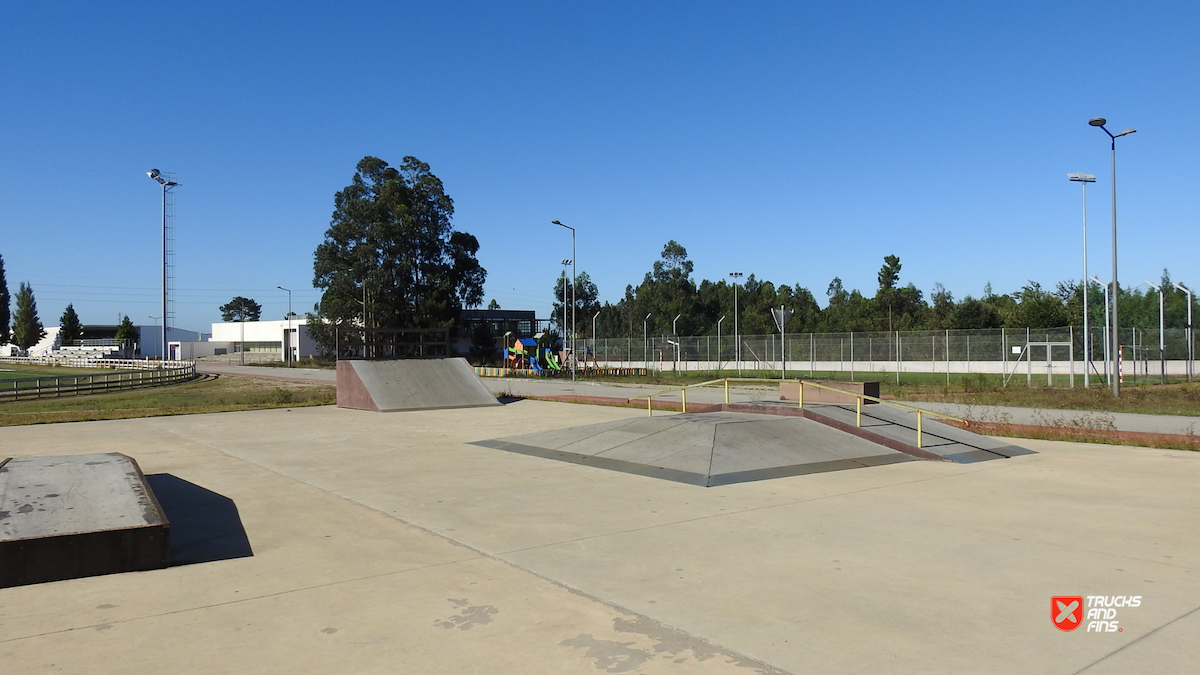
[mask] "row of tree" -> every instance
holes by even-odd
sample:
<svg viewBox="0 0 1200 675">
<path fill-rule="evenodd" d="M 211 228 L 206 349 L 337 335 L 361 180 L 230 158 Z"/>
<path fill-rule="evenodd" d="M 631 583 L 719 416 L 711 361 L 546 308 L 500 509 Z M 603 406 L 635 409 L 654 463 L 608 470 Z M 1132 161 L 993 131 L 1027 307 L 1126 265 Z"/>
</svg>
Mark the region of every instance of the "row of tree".
<svg viewBox="0 0 1200 675">
<path fill-rule="evenodd" d="M 928 297 L 911 283 L 901 285 L 901 260 L 887 255 L 877 275 L 878 285 L 871 296 L 845 286 L 836 276 L 825 289 L 826 305 L 823 309 L 810 290 L 798 284 L 777 284 L 751 275 L 742 280 L 695 281 L 685 247 L 672 239 L 637 286 L 628 285 L 620 301 L 600 303 L 598 290 L 585 270 L 573 282 L 563 272 L 554 284 L 553 319 L 559 330 L 572 322 L 576 334 L 588 334 L 594 324 L 599 337 L 618 337 L 648 334 L 715 334 L 724 316 L 730 333 L 736 301 L 741 333 L 769 333 L 777 330 L 769 310 L 780 307 L 792 310 L 788 332 L 820 332 L 1057 327 L 1082 324 L 1084 287 L 1076 281 L 1063 281 L 1050 290 L 1033 281 L 1011 293 L 995 294 L 988 285 L 981 296 L 958 299 L 938 283 Z M 339 329 L 454 328 L 461 308 L 481 305 L 486 272 L 476 257 L 480 245 L 473 235 L 452 229 L 453 202 L 427 164 L 409 156 L 396 168 L 372 156 L 359 161 L 350 185 L 335 194 L 331 224 L 314 255 L 314 286 L 324 292 L 309 317 L 309 333 L 327 351 L 334 351 Z M 1155 292 L 1120 288 L 1122 327 L 1157 328 L 1159 301 Z M 1185 326 L 1187 313 L 1185 294 L 1174 287 L 1165 269 L 1162 278 L 1168 328 Z M 260 308 L 251 300 L 239 297 L 221 308 L 224 317 L 257 317 Z M 1103 288 L 1089 285 L 1088 304 L 1098 326 L 1104 313 Z"/>
<path fill-rule="evenodd" d="M 16 298 L 16 313 L 11 312 L 11 297 L 7 285 L 3 257 L 0 255 L 0 345 L 13 344 L 24 350 L 34 346 L 46 336 L 46 331 L 38 315 L 37 305 L 32 287 L 26 282 L 20 282 Z M 73 303 L 69 303 L 60 318 L 58 339 L 60 344 L 67 345 L 74 343 L 82 338 L 84 328 L 79 316 L 73 307 Z M 124 316 L 115 336 L 119 340 L 137 341 L 137 330 L 128 316 Z"/>
<path fill-rule="evenodd" d="M 598 290 L 585 271 L 577 276 L 575 287 L 575 329 L 579 335 L 590 335 L 594 316 L 598 338 L 670 334 L 691 335 L 716 334 L 721 317 L 726 317 L 722 330 L 731 334 L 736 294 L 740 332 L 744 334 L 765 334 L 777 331 L 770 309 L 784 307 L 794 312 L 786 327 L 789 333 L 824 332 L 1058 327 L 1083 324 L 1083 285 L 1075 281 L 1060 282 L 1050 291 L 1034 281 L 1009 294 L 994 294 L 989 283 L 979 298 L 968 296 L 958 300 L 938 282 L 927 297 L 911 283 L 900 286 L 901 260 L 895 255 L 886 256 L 877 275 L 878 286 L 871 298 L 856 289 L 848 291 L 836 276 L 826 288 L 827 305 L 822 309 L 811 292 L 799 284 L 779 285 L 750 275 L 743 280 L 693 281 L 693 266 L 684 247 L 673 240 L 666 243 L 659 258 L 637 286 L 628 285 L 620 301 L 600 303 Z M 1123 287 L 1119 289 L 1120 326 L 1156 330 L 1159 325 L 1159 296 L 1155 290 Z M 1173 285 L 1168 271 L 1164 269 L 1159 287 L 1164 289 L 1165 324 L 1169 329 L 1187 326 L 1187 295 Z M 554 321 L 560 328 L 571 323 L 571 280 L 563 274 L 554 285 Z M 1090 282 L 1088 289 L 1088 308 L 1092 325 L 1102 325 L 1104 313 L 1104 287 Z"/>
</svg>

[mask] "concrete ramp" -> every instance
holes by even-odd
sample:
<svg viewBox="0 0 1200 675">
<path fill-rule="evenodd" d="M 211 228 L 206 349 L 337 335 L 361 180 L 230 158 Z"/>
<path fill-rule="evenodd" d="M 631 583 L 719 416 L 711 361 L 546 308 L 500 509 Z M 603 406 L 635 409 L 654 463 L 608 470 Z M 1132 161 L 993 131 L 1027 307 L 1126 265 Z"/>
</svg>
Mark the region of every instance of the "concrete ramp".
<svg viewBox="0 0 1200 675">
<path fill-rule="evenodd" d="M 340 360 L 337 364 L 337 407 L 384 412 L 414 410 L 477 407 L 501 405 L 485 387 L 466 360 L 461 358 L 440 359 L 372 360 Z"/>
</svg>

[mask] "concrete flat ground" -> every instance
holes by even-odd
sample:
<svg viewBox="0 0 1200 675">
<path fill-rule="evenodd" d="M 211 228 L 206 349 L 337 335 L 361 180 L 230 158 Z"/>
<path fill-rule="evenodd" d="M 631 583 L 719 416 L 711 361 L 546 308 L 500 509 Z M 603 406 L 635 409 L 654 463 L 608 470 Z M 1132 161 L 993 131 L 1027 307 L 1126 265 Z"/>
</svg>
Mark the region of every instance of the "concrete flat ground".
<svg viewBox="0 0 1200 675">
<path fill-rule="evenodd" d="M 706 488 L 484 448 L 470 442 L 630 418 L 641 411 L 528 400 L 493 408 L 379 414 L 328 407 L 0 428 L 0 454 L 18 456 L 120 451 L 136 458 L 147 475 L 168 474 L 234 500 L 254 556 L 0 590 L 0 664 L 4 673 L 204 672 L 209 673 L 1142 673 L 1194 672 L 1200 650 L 1200 547 L 1195 514 L 1200 511 L 1200 453 L 1025 440 L 1037 454 L 969 465 L 922 461 Z M 1060 632 L 1050 622 L 1050 598 L 1063 595 L 1141 595 L 1140 607 L 1117 610 L 1121 633 Z"/>
</svg>

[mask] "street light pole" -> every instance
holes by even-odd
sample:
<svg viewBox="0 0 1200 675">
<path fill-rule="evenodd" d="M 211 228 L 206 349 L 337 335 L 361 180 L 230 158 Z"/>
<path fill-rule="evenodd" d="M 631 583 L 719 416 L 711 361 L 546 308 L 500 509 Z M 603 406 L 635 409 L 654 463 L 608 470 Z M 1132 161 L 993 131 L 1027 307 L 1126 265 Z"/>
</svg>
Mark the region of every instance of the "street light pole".
<svg viewBox="0 0 1200 675">
<path fill-rule="evenodd" d="M 597 311 L 592 318 L 592 349 L 593 363 L 596 364 L 596 355 L 598 351 L 598 347 L 596 333 L 596 321 L 601 312 Z M 607 346 L 606 348 L 606 364 L 607 362 Z M 585 370 L 586 368 L 586 360 L 585 362 Z M 597 365 L 597 371 L 598 369 L 598 363 Z"/>
<path fill-rule="evenodd" d="M 1104 322 L 1103 343 L 1105 370 L 1105 376 L 1109 377 L 1110 334 L 1109 329 L 1109 286 L 1096 277 L 1091 275 L 1090 279 L 1102 287 L 1104 295 L 1104 309 L 1105 315 Z"/>
<path fill-rule="evenodd" d="M 672 325 L 672 333 L 675 339 L 676 345 L 675 365 L 674 369 L 677 375 L 679 370 L 680 351 L 679 338 L 676 327 L 678 319 L 683 315 L 679 314 L 674 318 Z"/>
<path fill-rule="evenodd" d="M 284 290 L 288 293 L 288 313 L 287 317 L 288 321 L 286 336 L 285 347 L 286 362 L 290 368 L 292 364 L 292 331 L 291 327 L 292 307 L 292 290 L 277 285 L 277 289 Z"/>
<path fill-rule="evenodd" d="M 737 363 L 738 377 L 742 376 L 740 350 L 741 346 L 738 316 L 738 281 L 744 274 L 740 272 L 732 272 L 728 275 L 734 279 L 735 321 L 735 356 Z"/>
<path fill-rule="evenodd" d="M 1173 286 L 1186 293 L 1187 297 L 1187 324 L 1185 334 L 1187 341 L 1187 356 L 1188 360 L 1187 369 L 1187 375 L 1190 382 L 1193 375 L 1194 347 L 1193 343 L 1194 339 L 1192 316 L 1192 291 L 1178 282 L 1173 282 Z"/>
<path fill-rule="evenodd" d="M 717 362 L 717 373 L 719 376 L 722 370 L 723 370 L 721 358 L 722 353 L 721 349 L 722 345 L 721 340 L 721 325 L 727 316 L 723 315 L 718 321 L 717 326 L 718 347 L 717 354 L 718 357 Z"/>
<path fill-rule="evenodd" d="M 577 359 L 575 355 L 574 330 L 575 324 L 575 312 L 576 296 L 575 292 L 576 270 L 576 233 L 575 228 L 563 224 L 557 220 L 551 220 L 552 224 L 556 224 L 572 231 L 572 256 L 571 260 L 572 272 L 572 290 L 571 299 L 572 303 L 571 322 L 572 326 L 571 331 L 571 349 L 573 360 L 571 370 L 573 382 L 575 379 L 575 363 L 577 363 Z"/>
<path fill-rule="evenodd" d="M 1114 135 L 1105 128 L 1106 121 L 1103 117 L 1089 119 L 1089 125 L 1100 128 L 1111 138 L 1112 192 L 1112 264 L 1111 327 L 1112 334 L 1111 343 L 1111 370 L 1112 374 L 1110 378 L 1114 397 L 1120 397 L 1120 378 L 1116 376 L 1117 370 L 1117 354 L 1119 321 L 1118 310 L 1119 283 L 1117 269 L 1117 183 L 1115 149 L 1115 139 L 1133 133 L 1137 130 L 1131 128 Z"/>
<path fill-rule="evenodd" d="M 1144 281 L 1147 285 L 1157 291 L 1160 297 L 1159 307 L 1160 321 L 1159 344 L 1160 353 L 1161 383 L 1165 384 L 1165 288 L 1155 285 L 1148 281 Z"/>
<path fill-rule="evenodd" d="M 1082 186 L 1083 204 L 1083 285 L 1082 289 L 1083 297 L 1083 349 L 1085 357 L 1084 384 L 1085 389 L 1090 386 L 1090 366 L 1092 358 L 1091 350 L 1089 348 L 1090 342 L 1089 319 L 1088 286 L 1087 253 L 1086 188 L 1088 182 L 1095 182 L 1095 176 L 1083 173 L 1068 174 L 1069 181 L 1080 182 Z"/>
<path fill-rule="evenodd" d="M 653 313 L 648 313 L 644 319 L 644 367 L 648 375 L 648 320 Z"/>
</svg>

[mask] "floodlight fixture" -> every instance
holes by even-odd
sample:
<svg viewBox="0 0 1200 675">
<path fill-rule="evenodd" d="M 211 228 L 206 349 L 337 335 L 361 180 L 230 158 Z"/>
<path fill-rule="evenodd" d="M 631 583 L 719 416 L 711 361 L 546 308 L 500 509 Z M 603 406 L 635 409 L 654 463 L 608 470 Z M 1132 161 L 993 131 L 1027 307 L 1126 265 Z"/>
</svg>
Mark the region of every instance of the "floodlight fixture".
<svg viewBox="0 0 1200 675">
<path fill-rule="evenodd" d="M 1093 183 L 1097 180 L 1094 175 L 1083 173 L 1070 173 L 1068 176 L 1069 180 L 1073 182 Z"/>
</svg>

